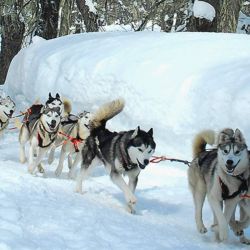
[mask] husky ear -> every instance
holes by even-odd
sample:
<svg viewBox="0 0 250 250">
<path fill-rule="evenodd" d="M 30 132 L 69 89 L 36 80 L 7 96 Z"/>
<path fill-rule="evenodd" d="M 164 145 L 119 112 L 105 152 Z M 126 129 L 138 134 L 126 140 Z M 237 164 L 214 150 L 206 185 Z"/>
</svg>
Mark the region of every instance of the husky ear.
<svg viewBox="0 0 250 250">
<path fill-rule="evenodd" d="M 57 92 L 56 95 L 56 99 L 60 99 L 60 96 Z"/>
<path fill-rule="evenodd" d="M 138 134 L 140 130 L 140 129 L 139 125 L 134 131 L 131 137 L 131 139 L 134 139 Z"/>
<path fill-rule="evenodd" d="M 231 138 L 234 136 L 234 132 L 233 129 L 229 128 L 226 128 L 224 129 L 219 133 L 217 142 L 218 144 L 222 144 L 226 143 L 231 142 Z"/>
<path fill-rule="evenodd" d="M 49 99 L 52 99 L 53 98 L 50 91 L 49 93 Z"/>
<path fill-rule="evenodd" d="M 244 139 L 243 135 L 239 129 L 237 128 L 235 131 L 234 138 L 235 136 L 235 141 L 239 143 L 245 143 L 245 139 Z"/>
<path fill-rule="evenodd" d="M 153 135 L 153 128 L 152 128 L 147 132 L 148 134 L 149 135 L 152 137 Z"/>
</svg>

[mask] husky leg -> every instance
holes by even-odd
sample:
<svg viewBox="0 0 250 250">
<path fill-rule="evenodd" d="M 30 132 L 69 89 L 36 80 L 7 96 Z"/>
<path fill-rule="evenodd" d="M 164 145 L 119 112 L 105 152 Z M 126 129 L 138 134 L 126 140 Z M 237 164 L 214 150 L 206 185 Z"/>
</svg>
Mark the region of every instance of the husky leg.
<svg viewBox="0 0 250 250">
<path fill-rule="evenodd" d="M 25 145 L 27 142 L 29 138 L 29 134 L 28 129 L 24 126 L 26 125 L 22 125 L 19 136 L 20 150 L 20 161 L 21 163 L 25 163 L 27 161 L 25 153 Z"/>
<path fill-rule="evenodd" d="M 63 145 L 61 149 L 59 163 L 55 172 L 55 174 L 57 177 L 61 175 L 63 169 L 64 161 L 66 153 L 66 145 Z"/>
<path fill-rule="evenodd" d="M 196 165 L 192 165 L 188 170 L 188 178 L 189 186 L 193 196 L 193 198 L 195 209 L 195 217 L 196 225 L 198 232 L 202 233 L 203 234 L 207 232 L 207 228 L 205 226 L 203 222 L 202 213 L 203 206 L 206 195 L 206 185 L 204 181 L 200 176 Z"/>
<path fill-rule="evenodd" d="M 81 169 L 76 179 L 76 187 L 75 191 L 79 193 L 83 194 L 82 186 L 82 182 L 88 177 L 91 170 L 95 165 L 96 164 L 92 161 L 93 162 L 89 165 L 82 165 Z"/>
<path fill-rule="evenodd" d="M 221 202 L 214 197 L 213 196 L 212 194 L 208 194 L 208 200 L 213 211 L 218 221 L 218 232 L 219 240 L 222 241 L 226 240 L 228 237 L 228 224 L 226 219 L 221 208 Z"/>
<path fill-rule="evenodd" d="M 53 163 L 54 159 L 55 150 L 55 146 L 52 146 L 52 147 L 49 154 L 48 159 L 48 163 L 49 165 Z"/>
<path fill-rule="evenodd" d="M 72 156 L 70 153 L 68 156 L 68 168 L 71 169 L 73 164 Z"/>
<path fill-rule="evenodd" d="M 47 149 L 39 148 L 39 152 L 37 157 L 35 161 L 33 161 L 31 165 L 29 167 L 29 171 L 31 174 L 35 172 L 34 171 L 36 168 L 41 162 L 44 156 L 47 151 Z"/>
<path fill-rule="evenodd" d="M 130 171 L 128 175 L 129 179 L 129 183 L 128 184 L 129 188 L 134 195 L 134 193 L 138 182 L 138 178 L 140 171 L 139 172 L 136 168 L 136 171 Z M 136 212 L 134 206 L 134 204 L 128 203 L 127 206 L 127 211 L 134 214 Z"/>
<path fill-rule="evenodd" d="M 79 151 L 76 155 L 75 159 L 72 165 L 71 166 L 70 170 L 69 168 L 68 178 L 73 179 L 75 175 L 75 171 L 77 166 L 81 159 L 81 154 Z M 69 154 L 69 155 L 71 159 L 71 154 Z"/>
<path fill-rule="evenodd" d="M 126 183 L 121 175 L 117 173 L 113 172 L 111 172 L 110 176 L 112 181 L 122 190 L 125 196 L 125 198 L 128 204 L 126 204 L 130 207 L 134 205 L 135 205 L 136 201 L 137 201 L 135 196 L 132 192 L 129 187 Z"/>
</svg>

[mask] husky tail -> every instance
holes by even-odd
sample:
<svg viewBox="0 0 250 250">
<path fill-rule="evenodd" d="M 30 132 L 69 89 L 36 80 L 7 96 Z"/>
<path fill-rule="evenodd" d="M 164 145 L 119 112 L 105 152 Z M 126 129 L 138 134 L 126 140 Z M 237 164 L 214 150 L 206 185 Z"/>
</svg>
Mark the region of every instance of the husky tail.
<svg viewBox="0 0 250 250">
<path fill-rule="evenodd" d="M 63 98 L 62 103 L 63 101 L 64 110 L 64 114 L 65 116 L 70 114 L 72 110 L 72 105 L 69 99 L 65 98 Z"/>
<path fill-rule="evenodd" d="M 205 150 L 207 144 L 212 145 L 215 143 L 215 132 L 212 130 L 205 130 L 203 131 L 202 131 L 196 135 L 193 141 L 192 147 L 193 153 L 193 158 L 196 158 L 199 154 Z"/>
<path fill-rule="evenodd" d="M 105 125 L 107 121 L 115 116 L 123 110 L 125 103 L 124 99 L 120 98 L 119 98 L 103 105 L 95 112 L 92 119 L 91 124 L 92 129 L 97 128 L 101 126 L 105 126 Z"/>
</svg>

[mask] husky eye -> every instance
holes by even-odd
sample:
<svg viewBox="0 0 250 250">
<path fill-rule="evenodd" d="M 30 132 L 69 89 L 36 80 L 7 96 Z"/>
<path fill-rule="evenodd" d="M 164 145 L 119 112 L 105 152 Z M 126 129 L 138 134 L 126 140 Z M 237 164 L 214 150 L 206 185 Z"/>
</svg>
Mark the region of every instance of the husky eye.
<svg viewBox="0 0 250 250">
<path fill-rule="evenodd" d="M 236 155 L 240 154 L 240 152 L 241 151 L 237 150 L 235 152 Z"/>
<path fill-rule="evenodd" d="M 225 149 L 222 151 L 226 154 L 228 154 L 230 152 L 226 149 Z"/>
<path fill-rule="evenodd" d="M 8 107 L 7 103 L 5 106 L 6 107 Z"/>
<path fill-rule="evenodd" d="M 137 149 L 141 152 L 142 152 L 144 151 L 140 148 Z"/>
<path fill-rule="evenodd" d="M 153 151 L 151 150 L 150 149 L 148 153 L 151 153 Z"/>
</svg>

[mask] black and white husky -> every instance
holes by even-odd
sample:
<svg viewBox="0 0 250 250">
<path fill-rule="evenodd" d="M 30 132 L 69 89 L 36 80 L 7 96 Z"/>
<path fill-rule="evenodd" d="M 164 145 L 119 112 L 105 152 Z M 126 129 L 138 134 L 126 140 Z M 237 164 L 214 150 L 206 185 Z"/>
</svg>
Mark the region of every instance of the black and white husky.
<svg viewBox="0 0 250 250">
<path fill-rule="evenodd" d="M 9 123 L 9 121 L 13 114 L 15 110 L 15 104 L 12 99 L 8 96 L 5 98 L 0 97 L 0 136 L 7 127 Z"/>
<path fill-rule="evenodd" d="M 153 131 L 152 127 L 147 133 L 138 127 L 134 130 L 127 131 L 116 133 L 118 132 L 112 132 L 105 128 L 107 121 L 123 110 L 124 106 L 124 102 L 121 98 L 104 105 L 94 114 L 90 124 L 91 128 L 90 136 L 87 139 L 82 150 L 82 162 L 81 169 L 77 177 L 76 191 L 82 194 L 82 182 L 87 177 L 90 170 L 99 163 L 103 163 L 110 176 L 111 180 L 123 191 L 127 204 L 126 208 L 131 213 L 135 212 L 134 207 L 136 202 L 136 198 L 134 194 L 137 184 L 140 171 L 146 167 L 149 163 L 150 158 L 154 152 L 156 145 L 153 138 Z M 124 174 L 128 176 L 129 180 L 127 185 L 123 177 Z"/>
<path fill-rule="evenodd" d="M 214 222 L 213 230 L 220 241 L 226 240 L 228 236 L 228 225 L 231 218 L 234 214 L 237 205 L 242 200 L 241 195 L 248 191 L 249 165 L 249 157 L 246 143 L 244 137 L 239 129 L 233 130 L 228 128 L 223 130 L 218 134 L 217 141 L 217 148 L 213 150 L 207 151 L 205 150 L 206 144 L 214 144 L 215 140 L 215 133 L 212 131 L 204 131 L 197 135 L 193 144 L 193 150 L 194 158 L 188 171 L 188 177 L 189 185 L 193 195 L 195 210 L 195 217 L 197 229 L 200 233 L 206 233 L 207 230 L 203 223 L 202 214 L 202 208 L 206 195 L 207 197 L 213 212 L 215 221 Z M 223 214 L 222 204 L 226 207 Z"/>
</svg>

